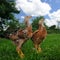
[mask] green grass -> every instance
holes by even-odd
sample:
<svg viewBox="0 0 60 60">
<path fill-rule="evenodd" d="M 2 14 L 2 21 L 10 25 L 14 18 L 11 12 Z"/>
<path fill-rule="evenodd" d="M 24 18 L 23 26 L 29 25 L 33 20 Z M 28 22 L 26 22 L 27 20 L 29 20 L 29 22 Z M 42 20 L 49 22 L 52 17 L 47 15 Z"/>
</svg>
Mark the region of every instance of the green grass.
<svg viewBox="0 0 60 60">
<path fill-rule="evenodd" d="M 51 34 L 47 36 L 45 40 L 41 43 L 42 52 L 38 54 L 36 53 L 37 52 L 32 49 L 33 48 L 33 44 L 31 40 L 29 40 L 23 45 L 22 49 L 25 55 L 25 58 L 24 59 L 20 59 L 20 58 L 17 52 L 16 51 L 16 47 L 12 42 L 12 41 L 7 39 L 1 38 L 0 39 L 0 60 L 60 60 L 60 34 Z"/>
</svg>

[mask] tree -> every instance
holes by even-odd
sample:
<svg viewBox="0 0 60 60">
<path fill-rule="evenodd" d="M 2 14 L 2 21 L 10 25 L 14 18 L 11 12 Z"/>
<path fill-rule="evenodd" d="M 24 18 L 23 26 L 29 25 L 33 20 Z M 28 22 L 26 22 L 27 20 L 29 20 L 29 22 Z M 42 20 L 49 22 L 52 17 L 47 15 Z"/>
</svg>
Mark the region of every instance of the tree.
<svg viewBox="0 0 60 60">
<path fill-rule="evenodd" d="M 15 2 L 14 1 L 10 2 L 8 1 L 10 0 L 0 0 L 0 17 L 4 19 L 12 19 L 13 15 L 12 13 L 19 13 L 19 12 L 15 7 Z"/>
<path fill-rule="evenodd" d="M 11 0 L 0 0 L 0 27 L 1 29 L 0 30 L 3 29 L 2 24 L 5 24 L 5 20 L 11 20 L 12 19 L 13 21 L 14 17 L 14 13 L 19 13 L 19 12 L 15 7 L 15 2 L 13 0 L 9 1 Z"/>
<path fill-rule="evenodd" d="M 56 25 L 54 25 L 48 28 L 54 30 L 56 27 Z"/>
<path fill-rule="evenodd" d="M 10 26 L 8 27 L 12 29 L 13 27 L 13 29 L 16 28 L 17 28 L 17 24 L 19 24 L 19 23 L 14 16 L 15 13 L 19 13 L 19 12 L 15 7 L 15 1 L 13 0 L 0 0 L 0 36 L 2 32 L 2 36 L 4 31 L 5 34 L 4 27 L 6 29 L 7 26 Z M 9 23 L 9 21 L 10 21 L 10 22 Z"/>
</svg>

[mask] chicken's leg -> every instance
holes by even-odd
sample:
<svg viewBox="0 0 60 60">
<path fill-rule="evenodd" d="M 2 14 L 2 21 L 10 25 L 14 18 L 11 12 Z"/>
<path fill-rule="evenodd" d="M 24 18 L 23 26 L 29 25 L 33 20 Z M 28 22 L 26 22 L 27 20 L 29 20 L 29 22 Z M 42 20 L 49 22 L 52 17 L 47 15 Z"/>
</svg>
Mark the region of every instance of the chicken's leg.
<svg viewBox="0 0 60 60">
<path fill-rule="evenodd" d="M 38 44 L 33 45 L 35 46 L 37 53 L 40 53 L 41 51 L 41 49 Z"/>
<path fill-rule="evenodd" d="M 21 58 L 24 58 L 24 54 L 23 54 L 22 50 L 17 48 L 18 49 L 16 49 L 18 53 Z"/>
<path fill-rule="evenodd" d="M 24 58 L 24 55 L 21 49 L 22 46 L 25 41 L 26 40 L 21 39 L 20 41 L 19 39 L 19 44 L 16 49 L 18 53 L 21 58 Z"/>
<path fill-rule="evenodd" d="M 40 53 L 42 51 L 39 45 L 38 46 L 37 51 L 38 49 L 37 53 Z"/>
</svg>

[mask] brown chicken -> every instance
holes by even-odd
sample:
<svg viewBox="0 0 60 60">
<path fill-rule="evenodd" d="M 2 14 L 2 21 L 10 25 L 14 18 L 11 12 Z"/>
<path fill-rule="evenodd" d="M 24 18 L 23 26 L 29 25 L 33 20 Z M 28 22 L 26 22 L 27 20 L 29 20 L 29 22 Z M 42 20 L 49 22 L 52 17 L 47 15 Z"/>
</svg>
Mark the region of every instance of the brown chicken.
<svg viewBox="0 0 60 60">
<path fill-rule="evenodd" d="M 29 25 L 29 19 L 32 17 L 30 16 L 26 16 L 25 19 L 26 28 L 24 30 L 20 29 L 15 33 L 12 34 L 8 37 L 13 40 L 17 47 L 16 48 L 17 51 L 20 57 L 23 58 L 24 56 L 24 55 L 21 49 L 22 45 L 32 36 L 32 27 L 33 26 Z"/>
<path fill-rule="evenodd" d="M 40 45 L 40 44 L 45 38 L 47 34 L 46 28 L 45 27 L 43 23 L 44 21 L 44 19 L 41 19 L 39 22 L 39 26 L 38 30 L 35 31 L 32 36 L 32 40 L 34 44 L 35 49 L 36 47 L 37 53 L 41 52 L 41 49 L 39 45 Z"/>
<path fill-rule="evenodd" d="M 25 35 L 27 38 L 31 38 L 32 36 L 32 26 L 29 22 L 29 19 L 33 16 L 26 16 L 24 20 L 26 27 L 23 31 Z M 20 36 L 22 32 L 21 31 L 20 29 L 18 32 L 19 37 Z"/>
</svg>

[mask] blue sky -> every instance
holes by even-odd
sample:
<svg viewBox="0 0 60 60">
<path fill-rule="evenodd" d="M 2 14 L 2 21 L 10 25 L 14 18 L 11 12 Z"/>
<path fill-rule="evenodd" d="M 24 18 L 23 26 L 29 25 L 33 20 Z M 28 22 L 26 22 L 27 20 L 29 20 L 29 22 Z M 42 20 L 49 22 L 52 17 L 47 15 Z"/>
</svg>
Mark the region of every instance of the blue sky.
<svg viewBox="0 0 60 60">
<path fill-rule="evenodd" d="M 55 11 L 59 9 L 60 9 L 60 0 L 42 0 L 40 1 L 48 3 L 51 7 L 52 8 L 51 12 Z"/>
<path fill-rule="evenodd" d="M 48 3 L 51 7 L 52 8 L 50 12 L 52 13 L 53 12 L 58 10 L 59 8 L 60 10 L 60 0 L 42 0 L 40 1 Z M 48 18 L 48 14 L 47 16 L 44 17 Z"/>
<path fill-rule="evenodd" d="M 47 25 L 50 25 L 51 26 L 51 25 L 57 25 L 57 23 L 56 20 L 59 20 L 60 19 L 60 14 L 59 13 L 60 13 L 60 0 L 40 0 L 40 3 L 39 0 L 16 0 L 16 5 L 18 10 L 22 11 L 19 14 L 15 15 L 17 19 L 18 18 L 20 22 L 22 22 L 24 18 L 24 16 L 26 16 L 26 15 L 33 15 L 33 18 L 34 16 L 41 16 L 41 15 L 45 17 L 46 20 L 45 21 Z M 36 7 L 37 6 L 37 8 L 35 8 L 35 10 L 34 10 L 34 7 Z M 49 24 L 50 22 L 53 22 L 53 23 Z M 34 4 L 37 4 L 34 6 Z M 30 9 L 33 9 L 30 11 Z M 36 13 L 33 13 L 33 12 L 36 12 Z M 29 9 L 29 7 L 31 8 Z M 40 9 L 39 6 L 40 6 Z M 53 19 L 56 19 L 56 20 Z M 26 4 L 24 5 L 24 4 Z M 41 4 L 41 6 L 40 5 Z M 43 9 L 41 10 L 41 9 Z M 44 9 L 46 9 L 44 10 Z M 39 13 L 37 14 L 37 13 Z M 57 17 L 59 17 L 57 18 Z M 36 3 L 37 2 L 37 3 Z M 19 4 L 18 4 L 19 3 Z M 25 6 L 26 5 L 26 6 Z M 28 5 L 28 6 L 27 5 Z M 44 6 L 45 5 L 45 6 Z M 33 7 L 32 6 L 33 6 Z M 41 7 L 42 6 L 42 7 Z M 39 10 L 38 9 L 39 9 Z M 42 10 L 43 10 L 43 11 Z"/>
</svg>

